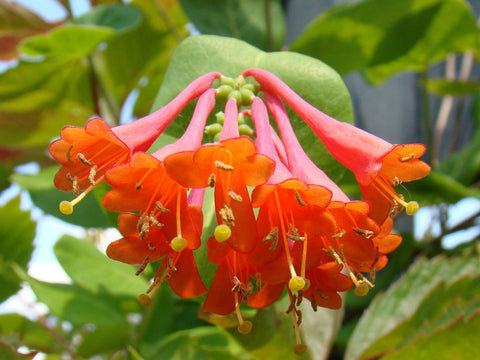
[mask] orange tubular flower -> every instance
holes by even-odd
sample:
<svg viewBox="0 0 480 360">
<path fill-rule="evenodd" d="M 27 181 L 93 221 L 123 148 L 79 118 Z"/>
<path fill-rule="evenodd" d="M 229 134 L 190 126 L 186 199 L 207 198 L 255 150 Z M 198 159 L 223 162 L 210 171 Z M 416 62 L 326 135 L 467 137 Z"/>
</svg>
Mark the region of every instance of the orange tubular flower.
<svg viewBox="0 0 480 360">
<path fill-rule="evenodd" d="M 240 312 L 239 306 L 242 301 L 252 307 L 261 308 L 268 306 L 275 302 L 281 295 L 283 291 L 283 284 L 270 285 L 261 283 L 260 275 L 256 267 L 251 265 L 248 261 L 248 256 L 232 249 L 227 242 L 219 242 L 215 237 L 211 237 L 207 243 L 209 261 L 215 264 L 219 264 L 204 304 L 204 310 L 210 312 L 222 315 L 226 315 L 236 311 L 239 323 L 238 331 L 242 333 L 246 333 L 250 332 L 252 324 L 248 321 L 244 321 Z M 256 288 L 256 292 L 252 294 L 253 288 Z M 252 278 L 254 282 L 252 285 Z"/>
<path fill-rule="evenodd" d="M 171 247 L 171 241 L 169 236 L 159 227 L 152 227 L 148 233 L 144 235 L 139 230 L 139 224 L 142 224 L 141 216 L 133 214 L 120 214 L 118 222 L 119 230 L 124 237 L 119 240 L 112 242 L 107 249 L 107 255 L 111 258 L 115 260 L 130 264 L 141 264 L 137 272 L 137 275 L 141 273 L 147 265 L 149 263 L 157 261 L 163 258 L 162 262 L 152 285 L 148 291 L 148 295 L 141 295 L 139 299 L 143 305 L 148 306 L 152 295 L 165 278 L 174 292 L 179 296 L 186 298 L 196 297 L 206 292 L 206 289 L 201 279 L 194 261 L 192 250 L 174 251 Z M 199 223 L 197 220 L 196 227 L 201 226 L 201 217 Z"/>
<path fill-rule="evenodd" d="M 356 286 L 358 295 L 365 293 L 372 284 L 363 279 L 358 280 L 352 269 L 358 272 L 370 271 L 373 267 L 379 269 L 379 243 L 383 242 L 387 248 L 387 243 L 400 243 L 401 237 L 394 235 L 388 235 L 392 227 L 387 225 L 382 232 L 376 223 L 368 216 L 369 206 L 364 202 L 351 202 L 338 186 L 308 158 L 294 134 L 285 108 L 278 97 L 265 91 L 264 96 L 268 108 L 277 122 L 286 151 L 286 155 L 290 171 L 303 180 L 324 186 L 332 191 L 332 201 L 328 207 L 328 211 L 335 219 L 337 230 L 333 236 L 322 236 L 320 240 L 320 246 L 332 256 L 340 264 L 344 264 L 352 280 Z M 382 258 L 382 262 L 385 263 L 386 258 Z"/>
<path fill-rule="evenodd" d="M 49 151 L 53 158 L 62 165 L 54 180 L 55 186 L 59 189 L 65 191 L 73 191 L 77 196 L 80 191 L 85 191 L 71 202 L 65 201 L 60 204 L 60 211 L 65 214 L 71 214 L 74 206 L 95 186 L 104 181 L 104 172 L 113 166 L 126 163 L 134 152 L 147 150 L 157 138 L 175 118 L 185 106 L 189 102 L 197 97 L 209 88 L 214 79 L 220 77 L 220 73 L 209 73 L 197 79 L 181 92 L 177 97 L 164 107 L 151 114 L 131 123 L 111 128 L 102 120 L 98 118 L 89 120 L 84 128 L 65 126 L 61 132 L 61 138 L 53 142 L 49 147 Z"/>
<path fill-rule="evenodd" d="M 248 69 L 242 75 L 247 76 L 253 76 L 260 84 L 262 90 L 279 96 L 298 114 L 302 117 L 322 141 L 333 156 L 354 173 L 362 191 L 363 197 L 371 203 L 371 209 L 370 216 L 379 223 L 383 223 L 393 207 L 394 212 L 401 207 L 405 207 L 408 215 L 414 214 L 418 208 L 418 204 L 413 201 L 406 203 L 401 195 L 397 194 L 393 187 L 401 183 L 416 180 L 426 176 L 430 172 L 430 167 L 418 158 L 425 152 L 425 146 L 420 144 L 400 145 L 393 145 L 367 132 L 357 128 L 347 123 L 337 121 L 315 108 L 304 100 L 277 77 L 269 72 L 258 69 Z"/>
<path fill-rule="evenodd" d="M 209 186 L 215 187 L 215 201 L 218 227 L 217 234 L 224 233 L 219 241 L 226 241 L 234 250 L 244 253 L 250 252 L 255 245 L 255 219 L 248 192 L 247 186 L 256 186 L 266 182 L 274 169 L 274 163 L 269 158 L 257 154 L 254 143 L 247 136 L 238 136 L 238 127 L 237 120 L 238 112 L 236 103 L 234 99 L 230 99 L 227 103 L 225 113 L 225 123 L 219 143 L 202 145 L 197 151 L 184 151 L 165 157 L 165 167 L 169 175 L 182 186 L 192 188 L 203 188 Z"/>
</svg>

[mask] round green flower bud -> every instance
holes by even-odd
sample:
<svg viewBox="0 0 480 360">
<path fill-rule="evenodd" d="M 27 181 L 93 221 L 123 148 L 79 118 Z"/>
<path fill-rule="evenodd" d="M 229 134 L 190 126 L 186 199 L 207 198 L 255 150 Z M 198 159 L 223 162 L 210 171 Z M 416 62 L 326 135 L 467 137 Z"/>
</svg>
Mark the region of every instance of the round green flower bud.
<svg viewBox="0 0 480 360">
<path fill-rule="evenodd" d="M 250 127 L 250 126 L 246 124 L 242 124 L 238 126 L 239 132 L 239 134 L 242 135 L 252 136 L 254 131 Z"/>
<path fill-rule="evenodd" d="M 232 90 L 228 95 L 228 99 L 234 98 L 238 106 L 242 104 L 242 98 L 241 94 L 239 90 Z"/>
<path fill-rule="evenodd" d="M 214 123 L 214 124 L 209 125 L 205 127 L 205 131 L 204 132 L 209 135 L 213 136 L 218 133 L 221 132 L 222 129 L 222 125 L 218 123 Z"/>
<path fill-rule="evenodd" d="M 220 111 L 215 114 L 216 118 L 216 122 L 222 125 L 223 125 L 224 121 L 224 116 L 225 118 L 224 112 Z"/>
<path fill-rule="evenodd" d="M 222 76 L 220 80 L 220 84 L 223 85 L 228 85 L 232 87 L 232 88 L 235 87 L 235 79 L 226 76 Z"/>
<path fill-rule="evenodd" d="M 255 96 L 255 94 L 250 90 L 243 87 L 242 87 L 240 91 L 242 102 L 241 104 L 245 106 L 251 105 Z"/>
<path fill-rule="evenodd" d="M 230 85 L 221 85 L 221 86 L 217 88 L 216 97 L 218 99 L 225 102 L 228 100 L 229 96 L 233 89 Z"/>
</svg>

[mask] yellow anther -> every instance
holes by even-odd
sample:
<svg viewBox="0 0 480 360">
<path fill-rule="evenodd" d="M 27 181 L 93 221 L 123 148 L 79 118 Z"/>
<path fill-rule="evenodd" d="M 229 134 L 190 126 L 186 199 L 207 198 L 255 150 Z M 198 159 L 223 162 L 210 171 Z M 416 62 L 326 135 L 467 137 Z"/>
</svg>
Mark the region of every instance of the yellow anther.
<svg viewBox="0 0 480 360">
<path fill-rule="evenodd" d="M 407 203 L 405 208 L 406 210 L 407 215 L 413 215 L 417 212 L 419 208 L 419 204 L 415 201 L 411 201 Z"/>
<path fill-rule="evenodd" d="M 140 294 L 138 298 L 139 303 L 143 306 L 145 307 L 149 307 L 150 306 L 152 302 L 150 296 L 149 296 L 145 294 Z"/>
<path fill-rule="evenodd" d="M 231 237 L 231 230 L 229 226 L 225 224 L 221 224 L 216 227 L 214 231 L 214 236 L 217 242 L 223 242 L 227 240 Z"/>
<path fill-rule="evenodd" d="M 306 285 L 306 283 L 305 279 L 299 276 L 293 276 L 289 281 L 289 282 L 288 286 L 291 291 L 299 291 L 304 289 Z"/>
<path fill-rule="evenodd" d="M 65 201 L 61 201 L 59 205 L 59 209 L 62 214 L 69 215 L 73 213 L 73 206 L 71 203 L 71 202 L 64 200 Z"/>
<path fill-rule="evenodd" d="M 253 325 L 249 320 L 245 320 L 247 321 L 243 321 L 237 328 L 237 329 L 240 334 L 248 334 L 252 331 Z"/>
<path fill-rule="evenodd" d="M 367 283 L 360 280 L 356 286 L 354 293 L 358 296 L 363 296 L 367 295 L 370 289 L 370 287 Z"/>
<path fill-rule="evenodd" d="M 176 236 L 178 237 L 173 238 L 171 241 L 170 245 L 173 251 L 180 252 L 184 250 L 187 245 L 187 241 L 185 238 Z"/>
<path fill-rule="evenodd" d="M 294 347 L 294 353 L 297 355 L 301 355 L 305 353 L 307 349 L 307 346 L 304 344 L 296 344 Z"/>
</svg>

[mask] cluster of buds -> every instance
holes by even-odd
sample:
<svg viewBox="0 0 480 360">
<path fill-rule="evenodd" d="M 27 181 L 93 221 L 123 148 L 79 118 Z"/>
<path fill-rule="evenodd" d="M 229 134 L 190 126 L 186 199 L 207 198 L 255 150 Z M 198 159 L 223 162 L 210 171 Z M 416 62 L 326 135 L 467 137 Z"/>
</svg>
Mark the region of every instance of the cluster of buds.
<svg viewBox="0 0 480 360">
<path fill-rule="evenodd" d="M 413 201 L 408 202 L 394 190 L 399 184 L 424 177 L 430 172 L 430 167 L 419 159 L 426 149 L 422 144 L 394 145 L 349 124 L 335 120 L 309 104 L 272 73 L 259 69 L 247 69 L 235 80 L 213 71 L 195 80 L 168 104 L 150 115 L 128 124 L 110 128 L 99 118 L 90 119 L 84 128 L 64 127 L 60 138 L 50 145 L 49 152 L 62 166 L 54 180 L 58 189 L 75 192 L 76 199 L 60 203 L 60 212 L 71 215 L 75 205 L 98 184 L 105 182 L 112 186 L 101 202 L 105 209 L 119 213 L 118 226 L 123 237 L 107 246 L 107 255 L 115 260 L 139 265 L 137 276 L 150 262 L 161 261 L 150 288 L 138 298 L 143 305 L 148 306 L 154 293 L 165 280 L 177 295 L 188 299 L 207 293 L 203 306 L 204 311 L 221 315 L 237 313 L 239 333 L 251 332 L 252 323 L 244 318 L 240 310 L 241 302 L 256 309 L 269 306 L 286 293 L 290 300 L 289 312 L 297 335 L 296 354 L 305 352 L 298 330 L 302 317 L 299 305 L 305 298 L 315 310 L 320 306 L 335 309 L 341 306 L 340 294 L 354 286 L 356 295 L 365 295 L 374 285 L 375 272 L 387 264 L 387 255 L 401 243 L 401 236 L 391 233 L 393 225 L 392 217 L 404 208 L 409 216 L 417 211 L 419 205 Z M 285 104 L 308 124 L 334 158 L 354 173 L 363 194 L 363 201 L 353 201 L 319 168 L 308 157 L 294 134 Z M 209 262 L 218 266 L 208 290 L 196 266 L 194 253 L 201 245 L 203 222 L 202 205 L 207 187 L 214 188 L 216 226 L 212 234 L 204 234 Z M 181 138 L 151 154 L 145 152 L 188 103 L 198 98 L 188 127 Z M 225 103 L 224 111 L 216 116 L 217 122 L 206 126 L 207 120 L 217 101 Z M 274 119 L 278 132 L 270 125 L 270 117 Z M 210 134 L 210 142 L 204 142 L 204 133 Z"/>
</svg>

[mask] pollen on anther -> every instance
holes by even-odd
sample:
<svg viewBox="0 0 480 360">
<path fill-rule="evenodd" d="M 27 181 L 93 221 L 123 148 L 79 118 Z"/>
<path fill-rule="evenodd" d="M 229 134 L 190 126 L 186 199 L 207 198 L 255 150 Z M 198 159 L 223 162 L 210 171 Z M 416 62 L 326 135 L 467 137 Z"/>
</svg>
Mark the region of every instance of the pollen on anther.
<svg viewBox="0 0 480 360">
<path fill-rule="evenodd" d="M 214 186 L 215 188 L 216 179 L 215 174 L 211 173 L 208 179 L 208 183 L 209 187 L 213 188 Z"/>
<path fill-rule="evenodd" d="M 170 212 L 170 210 L 164 207 L 162 203 L 160 201 L 156 201 L 155 204 L 156 209 L 160 211 L 161 212 L 166 213 Z"/>
<path fill-rule="evenodd" d="M 414 159 L 415 157 L 415 153 L 412 153 L 407 156 L 401 157 L 400 160 L 402 162 L 407 162 Z"/>
<path fill-rule="evenodd" d="M 218 160 L 217 159 L 214 163 L 215 167 L 225 171 L 233 171 L 234 169 L 234 167 L 230 165 L 224 163 Z"/>
<path fill-rule="evenodd" d="M 85 156 L 83 155 L 85 154 L 79 153 L 77 154 L 77 158 L 81 161 L 83 165 L 88 166 L 93 166 L 94 164 L 94 162 L 87 160 Z"/>
<path fill-rule="evenodd" d="M 235 201 L 241 203 L 243 199 L 242 196 L 239 195 L 234 192 L 234 190 L 230 189 L 228 189 L 227 193 L 230 198 Z"/>
<path fill-rule="evenodd" d="M 298 192 L 295 190 L 294 192 L 295 198 L 299 205 L 301 206 L 305 206 L 307 205 L 301 198 Z"/>
</svg>

